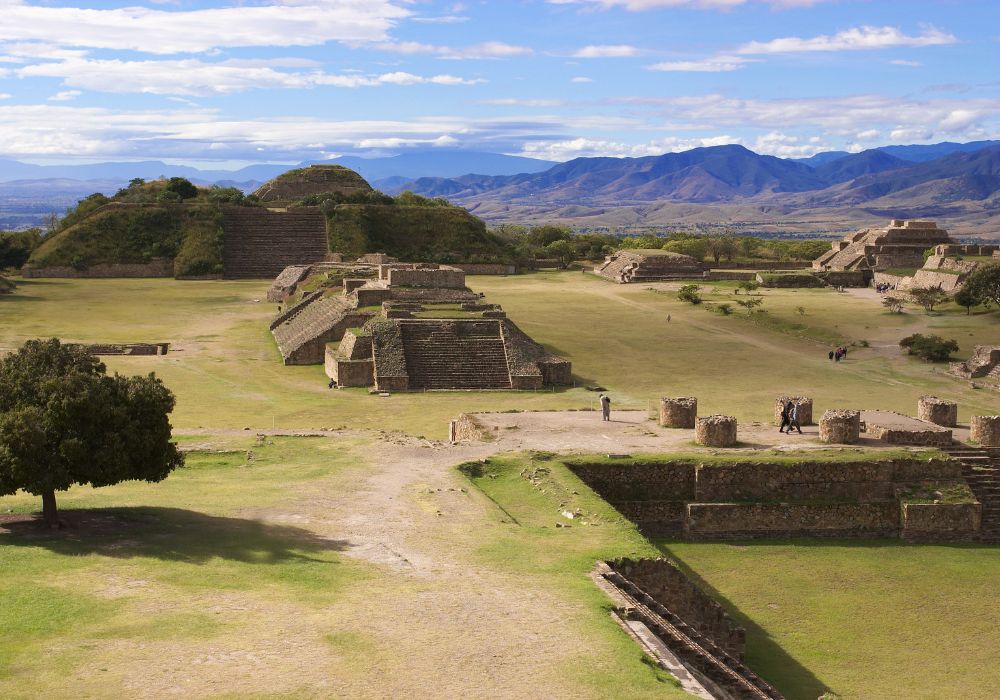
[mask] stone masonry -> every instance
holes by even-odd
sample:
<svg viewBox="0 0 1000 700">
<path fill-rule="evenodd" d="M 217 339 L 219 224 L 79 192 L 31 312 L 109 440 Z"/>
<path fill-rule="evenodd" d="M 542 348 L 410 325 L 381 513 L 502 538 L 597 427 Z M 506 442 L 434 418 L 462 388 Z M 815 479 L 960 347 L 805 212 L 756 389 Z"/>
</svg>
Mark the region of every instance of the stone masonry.
<svg viewBox="0 0 1000 700">
<path fill-rule="evenodd" d="M 705 417 L 698 417 L 696 425 L 696 442 L 701 445 L 713 447 L 731 447 L 737 443 L 737 420 L 734 416 L 713 415 Z"/>
<path fill-rule="evenodd" d="M 798 408 L 798 420 L 801 425 L 813 425 L 813 401 L 810 397 L 796 396 L 783 396 L 776 397 L 774 409 L 774 420 L 776 425 L 780 425 L 782 421 L 781 416 L 785 405 L 788 401 L 792 401 Z"/>
<path fill-rule="evenodd" d="M 860 439 L 860 412 L 855 410 L 827 410 L 820 419 L 819 427 L 820 441 L 825 443 L 846 444 L 856 444 Z"/>
<path fill-rule="evenodd" d="M 978 443 L 981 447 L 1000 447 L 1000 415 L 993 415 L 991 416 L 973 416 L 970 422 L 970 436 L 973 441 Z"/>
<path fill-rule="evenodd" d="M 813 261 L 813 268 L 817 270 L 860 270 L 879 271 L 891 268 L 921 268 L 924 264 L 923 251 L 941 244 L 949 244 L 953 242 L 948 233 L 932 221 L 902 220 L 893 220 L 883 229 L 864 229 L 849 235 L 845 239 L 833 243 L 831 250 Z"/>
<path fill-rule="evenodd" d="M 663 397 L 660 404 L 659 422 L 661 426 L 669 428 L 679 428 L 690 429 L 695 427 L 697 415 L 697 399 L 693 397 L 679 397 L 671 398 Z"/>
<path fill-rule="evenodd" d="M 947 427 L 955 427 L 957 424 L 957 414 L 958 408 L 956 402 L 940 399 L 931 395 L 920 396 L 918 403 L 918 419 Z"/>
</svg>

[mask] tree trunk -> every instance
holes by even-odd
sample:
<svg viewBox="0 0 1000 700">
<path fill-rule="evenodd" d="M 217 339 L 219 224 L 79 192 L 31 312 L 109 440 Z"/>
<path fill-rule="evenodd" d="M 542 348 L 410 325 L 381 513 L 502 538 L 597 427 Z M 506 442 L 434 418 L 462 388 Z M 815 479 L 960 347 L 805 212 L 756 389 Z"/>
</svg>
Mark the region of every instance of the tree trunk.
<svg viewBox="0 0 1000 700">
<path fill-rule="evenodd" d="M 46 525 L 51 529 L 60 527 L 58 515 L 55 491 L 50 489 L 42 494 L 43 514 L 43 519 Z"/>
</svg>

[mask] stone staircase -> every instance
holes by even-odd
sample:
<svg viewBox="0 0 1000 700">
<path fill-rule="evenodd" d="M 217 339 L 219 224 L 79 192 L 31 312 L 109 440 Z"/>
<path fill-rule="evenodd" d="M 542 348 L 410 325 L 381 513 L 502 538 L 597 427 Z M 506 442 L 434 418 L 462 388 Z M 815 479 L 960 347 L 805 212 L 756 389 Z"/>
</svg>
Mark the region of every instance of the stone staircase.
<svg viewBox="0 0 1000 700">
<path fill-rule="evenodd" d="M 983 542 L 1000 544 L 1000 448 L 986 448 L 955 445 L 941 450 L 962 462 L 963 468 L 963 477 L 982 506 L 981 527 L 978 540 Z"/>
<path fill-rule="evenodd" d="M 325 217 L 317 207 L 306 207 L 280 212 L 258 207 L 226 207 L 223 218 L 224 242 L 223 261 L 224 277 L 230 279 L 275 278 L 286 266 L 324 261 L 328 251 Z"/>
<path fill-rule="evenodd" d="M 434 324 L 425 320 L 410 322 L 402 319 L 399 323 L 404 348 L 410 389 L 511 389 L 512 385 L 499 321 L 461 321 L 445 320 Z"/>
</svg>

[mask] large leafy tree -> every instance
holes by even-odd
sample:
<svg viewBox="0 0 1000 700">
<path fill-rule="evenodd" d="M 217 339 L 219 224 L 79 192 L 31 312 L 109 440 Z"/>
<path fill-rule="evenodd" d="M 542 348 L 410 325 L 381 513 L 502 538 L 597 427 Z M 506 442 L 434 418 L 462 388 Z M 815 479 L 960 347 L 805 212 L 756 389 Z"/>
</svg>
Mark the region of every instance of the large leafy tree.
<svg viewBox="0 0 1000 700">
<path fill-rule="evenodd" d="M 20 489 L 42 497 L 44 522 L 51 528 L 59 525 L 55 493 L 75 485 L 107 486 L 130 480 L 158 482 L 183 463 L 183 457 L 172 442 L 168 416 L 175 404 L 173 395 L 153 374 L 143 377 L 107 376 L 105 365 L 80 346 L 64 344 L 54 339 L 28 341 L 20 350 L 0 360 L 0 495 L 11 494 Z"/>
<path fill-rule="evenodd" d="M 970 274 L 966 280 L 963 288 L 971 298 L 977 299 L 976 303 L 995 304 L 1000 306 L 1000 264 L 990 264 L 980 267 Z"/>
</svg>

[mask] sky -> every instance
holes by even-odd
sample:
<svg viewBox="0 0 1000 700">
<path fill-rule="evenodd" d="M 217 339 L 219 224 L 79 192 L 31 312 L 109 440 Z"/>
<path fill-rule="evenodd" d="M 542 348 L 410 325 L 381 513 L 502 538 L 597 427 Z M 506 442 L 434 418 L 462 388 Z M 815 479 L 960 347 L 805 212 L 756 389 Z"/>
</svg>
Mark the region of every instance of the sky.
<svg viewBox="0 0 1000 700">
<path fill-rule="evenodd" d="M 152 159 L 216 166 L 326 159 L 344 155 L 390 155 L 416 149 L 459 148 L 562 161 L 581 156 L 644 156 L 730 142 L 780 157 L 806 157 L 825 150 L 858 151 L 881 145 L 1000 139 L 1000 2 L 994 0 L 525 0 L 446 2 L 431 0 L 159 0 L 119 2 L 0 0 L 0 156 L 38 163 Z"/>
</svg>

